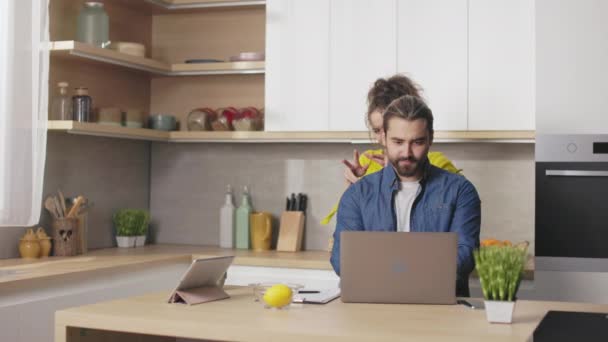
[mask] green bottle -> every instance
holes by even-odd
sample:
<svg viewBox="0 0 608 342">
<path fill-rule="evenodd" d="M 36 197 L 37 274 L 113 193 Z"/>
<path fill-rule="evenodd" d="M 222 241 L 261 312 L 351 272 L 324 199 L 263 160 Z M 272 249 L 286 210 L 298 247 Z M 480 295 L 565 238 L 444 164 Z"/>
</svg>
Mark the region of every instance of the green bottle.
<svg viewBox="0 0 608 342">
<path fill-rule="evenodd" d="M 248 186 L 245 186 L 241 204 L 236 211 L 236 239 L 236 248 L 241 249 L 249 249 L 250 247 L 249 227 L 250 223 L 249 219 L 252 208 L 250 202 Z"/>
</svg>

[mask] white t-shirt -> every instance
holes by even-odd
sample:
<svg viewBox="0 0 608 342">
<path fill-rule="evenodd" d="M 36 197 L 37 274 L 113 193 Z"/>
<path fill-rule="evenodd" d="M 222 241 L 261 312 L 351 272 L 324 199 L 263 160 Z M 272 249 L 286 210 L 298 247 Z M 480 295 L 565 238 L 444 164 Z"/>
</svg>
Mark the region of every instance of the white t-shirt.
<svg viewBox="0 0 608 342">
<path fill-rule="evenodd" d="M 397 222 L 397 232 L 410 232 L 410 220 L 411 210 L 412 206 L 417 194 L 420 187 L 419 181 L 414 182 L 401 182 L 401 188 L 398 192 L 395 197 L 395 210 Z"/>
</svg>

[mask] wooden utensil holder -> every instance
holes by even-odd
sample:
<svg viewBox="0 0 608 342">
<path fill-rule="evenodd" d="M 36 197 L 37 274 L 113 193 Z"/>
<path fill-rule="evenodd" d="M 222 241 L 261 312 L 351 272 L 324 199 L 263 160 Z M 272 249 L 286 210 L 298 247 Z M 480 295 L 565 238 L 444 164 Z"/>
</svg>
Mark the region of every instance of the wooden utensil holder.
<svg viewBox="0 0 608 342">
<path fill-rule="evenodd" d="M 296 252 L 302 250 L 302 241 L 304 229 L 305 216 L 302 211 L 286 211 L 281 214 L 279 234 L 277 245 L 277 251 L 281 251 Z"/>
<path fill-rule="evenodd" d="M 81 245 L 81 241 L 82 235 L 80 231 L 80 227 L 78 218 L 60 218 L 52 220 L 52 230 L 54 246 L 53 247 L 53 256 L 72 256 L 82 254 Z"/>
</svg>

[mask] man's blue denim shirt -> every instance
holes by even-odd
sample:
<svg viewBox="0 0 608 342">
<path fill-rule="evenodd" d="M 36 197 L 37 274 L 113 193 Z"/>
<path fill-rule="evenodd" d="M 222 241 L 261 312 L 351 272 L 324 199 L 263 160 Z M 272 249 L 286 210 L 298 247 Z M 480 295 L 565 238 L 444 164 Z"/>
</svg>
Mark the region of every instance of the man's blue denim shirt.
<svg viewBox="0 0 608 342">
<path fill-rule="evenodd" d="M 468 278 L 474 267 L 473 250 L 479 247 L 479 242 L 481 215 L 481 203 L 475 187 L 464 177 L 427 164 L 423 177 L 420 182 L 421 186 L 412 206 L 410 221 L 411 232 L 458 232 L 457 289 L 459 295 L 468 295 Z M 388 165 L 384 169 L 361 179 L 346 190 L 339 203 L 336 228 L 334 234 L 334 243 L 330 261 L 336 273 L 340 275 L 340 233 L 345 230 L 366 231 L 395 231 L 397 227 L 394 200 L 396 194 L 400 188 L 400 181 L 392 166 Z"/>
</svg>

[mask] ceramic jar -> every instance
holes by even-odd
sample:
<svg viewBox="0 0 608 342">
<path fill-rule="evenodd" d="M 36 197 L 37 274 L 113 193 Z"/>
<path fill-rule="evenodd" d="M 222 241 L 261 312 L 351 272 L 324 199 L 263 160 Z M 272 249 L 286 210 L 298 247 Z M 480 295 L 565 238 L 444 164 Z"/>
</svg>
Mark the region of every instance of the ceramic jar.
<svg viewBox="0 0 608 342">
<path fill-rule="evenodd" d="M 49 256 L 51 251 L 52 246 L 51 239 L 46 233 L 42 227 L 39 227 L 36 233 L 40 246 L 40 257 L 44 258 Z"/>
<path fill-rule="evenodd" d="M 38 258 L 40 254 L 41 248 L 37 237 L 34 233 L 32 228 L 28 228 L 25 234 L 20 241 L 19 246 L 19 251 L 22 258 Z"/>
</svg>

